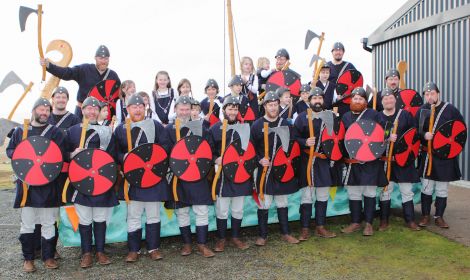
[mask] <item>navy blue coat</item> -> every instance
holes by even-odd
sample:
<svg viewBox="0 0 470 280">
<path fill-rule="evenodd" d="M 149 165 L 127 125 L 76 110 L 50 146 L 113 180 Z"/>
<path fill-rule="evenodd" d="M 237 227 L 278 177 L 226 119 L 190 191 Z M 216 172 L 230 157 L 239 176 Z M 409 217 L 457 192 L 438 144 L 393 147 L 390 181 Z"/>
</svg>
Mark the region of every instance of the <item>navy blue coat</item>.
<svg viewBox="0 0 470 280">
<path fill-rule="evenodd" d="M 61 204 L 61 186 L 59 178 L 43 186 L 29 186 L 25 207 L 46 208 L 59 207 Z M 53 126 L 51 126 L 44 136 L 45 137 L 55 142 L 59 147 L 63 154 L 65 150 L 64 135 L 60 129 Z M 12 158 L 15 149 L 22 140 L 23 128 L 18 126 L 13 132 L 12 136 L 6 149 L 7 157 Z M 16 194 L 14 204 L 14 208 L 20 208 L 20 204 L 23 196 L 22 182 L 18 178 L 16 181 Z M 45 129 L 47 129 L 48 125 L 40 127 L 31 126 L 27 136 L 37 136 L 42 134 Z"/>
<path fill-rule="evenodd" d="M 210 105 L 210 99 L 207 97 L 203 99 L 200 104 L 201 105 L 201 109 L 204 115 L 206 115 L 209 113 Z M 221 107 L 215 102 L 214 102 L 212 114 L 219 119 L 220 119 L 221 113 Z M 216 98 L 221 105 L 223 104 L 223 98 L 219 96 L 216 97 Z"/>
<path fill-rule="evenodd" d="M 452 158 L 454 159 L 443 160 L 433 155 L 431 173 L 429 177 L 425 174 L 424 168 L 425 160 L 427 153 L 423 151 L 420 152 L 418 173 L 420 177 L 438 181 L 442 181 L 446 182 L 460 180 L 461 174 L 458 157 Z M 436 130 L 444 123 L 451 120 L 457 120 L 464 121 L 463 117 L 456 107 L 450 104 L 448 104 L 438 120 L 437 117 L 444 105 L 444 101 L 436 107 L 435 114 L 435 123 L 437 120 Z M 424 132 L 427 132 L 429 127 L 429 116 L 424 123 L 423 133 L 421 133 L 421 143 L 423 147 L 427 147 L 427 142 L 424 138 Z M 430 104 L 424 104 L 418 111 L 416 115 L 416 122 L 419 126 L 419 120 L 422 108 L 430 110 Z"/>
<path fill-rule="evenodd" d="M 260 181 L 263 168 L 259 162 L 264 156 L 264 135 L 263 130 L 264 122 L 268 122 L 270 127 L 277 127 L 280 123 L 280 126 L 289 126 L 290 134 L 290 139 L 293 139 L 292 131 L 286 119 L 279 118 L 273 122 L 269 122 L 263 117 L 256 120 L 251 127 L 251 139 L 255 147 L 258 164 L 257 181 L 256 186 L 258 194 L 259 192 Z M 290 182 L 282 183 L 274 178 L 272 170 L 266 176 L 266 183 L 264 186 L 264 193 L 270 195 L 282 195 L 291 194 L 299 190 L 298 180 L 295 176 Z M 270 133 L 268 138 L 269 140 L 269 160 L 273 159 L 274 154 L 281 145 L 282 144 L 278 136 L 275 147 L 274 145 L 274 133 Z"/>
<path fill-rule="evenodd" d="M 383 162 L 379 159 L 370 162 L 362 163 L 346 164 L 346 166 L 350 166 L 350 174 L 347 182 L 344 182 L 344 185 L 353 186 L 374 186 L 383 187 L 389 184 L 388 183 L 384 170 L 384 166 Z M 354 114 L 350 111 L 342 115 L 342 121 L 345 127 L 346 131 L 358 118 L 359 114 Z M 366 109 L 361 119 L 368 120 L 372 120 L 378 123 L 380 122 L 379 112 L 371 109 Z"/>
<path fill-rule="evenodd" d="M 333 106 L 332 107 L 334 94 L 335 93 L 336 85 L 334 82 L 328 81 L 325 86 L 321 81 L 317 81 L 317 82 L 316 86 L 322 89 L 324 92 L 323 101 L 324 99 L 324 109 L 328 110 L 332 110 Z"/>
<path fill-rule="evenodd" d="M 354 65 L 352 63 L 345 61 L 341 61 L 343 62 L 337 65 L 335 65 L 330 60 L 327 64 L 329 65 L 330 69 L 330 75 L 328 79 L 330 82 L 337 83 L 337 80 L 340 75 L 341 70 L 344 68 L 344 69 L 341 74 L 348 70 L 354 70 L 356 69 Z M 346 64 L 347 62 L 347 66 Z"/>
<path fill-rule="evenodd" d="M 216 190 L 217 195 L 224 197 L 228 197 L 247 196 L 251 195 L 253 188 L 253 181 L 251 177 L 247 182 L 239 184 L 231 181 L 225 176 L 223 171 L 221 174 L 218 180 Z M 218 122 L 211 127 L 209 131 L 210 137 L 211 146 L 213 147 L 213 156 L 215 160 L 221 155 L 222 135 L 222 123 Z M 238 133 L 232 130 L 226 131 L 226 150 L 228 145 L 239 138 Z M 223 184 L 221 189 L 221 183 L 223 179 Z"/>
<path fill-rule="evenodd" d="M 403 167 L 398 166 L 395 161 L 392 161 L 391 169 L 391 173 L 390 180 L 399 183 L 416 183 L 420 181 L 417 171 L 414 164 Z M 397 136 L 397 140 L 408 130 L 414 127 L 416 127 L 415 120 L 409 112 L 402 110 L 398 119 Z M 393 128 L 393 124 L 399 111 L 397 109 L 392 116 L 387 116 L 382 112 L 379 113 L 381 126 L 386 130 L 386 135 L 390 135 Z"/>
<path fill-rule="evenodd" d="M 130 183 L 128 195 L 130 200 L 147 202 L 162 201 L 166 201 L 170 199 L 170 194 L 171 190 L 165 176 L 159 183 L 149 188 L 140 188 Z M 124 160 L 124 158 L 127 152 L 127 140 L 125 124 L 121 124 L 116 127 L 114 133 L 117 145 L 117 156 L 118 162 L 122 167 Z M 153 120 L 155 128 L 155 139 L 148 139 L 144 132 L 142 134 L 137 146 L 148 143 L 155 143 L 161 145 L 169 154 L 169 150 L 166 143 L 167 133 L 162 125 L 155 120 Z M 136 127 L 131 129 L 132 148 L 136 148 L 135 143 L 141 130 L 140 128 Z M 120 194 L 123 191 L 123 181 L 119 189 Z"/>
<path fill-rule="evenodd" d="M 100 195 L 96 196 L 88 196 L 81 193 L 75 190 L 72 200 L 72 202 L 85 206 L 92 207 L 112 207 L 118 205 L 118 202 L 114 187 L 106 192 Z M 67 130 L 66 145 L 67 151 L 69 154 L 79 147 L 80 138 L 82 127 L 80 123 L 71 127 Z M 100 139 L 98 135 L 94 135 L 94 136 L 90 138 L 94 131 L 89 129 L 86 134 L 85 141 L 85 148 L 89 148 L 98 149 L 100 146 Z M 108 153 L 116 160 L 116 145 L 114 135 L 112 135 L 111 139 L 106 151 Z M 86 144 L 88 141 L 88 145 Z"/>
<path fill-rule="evenodd" d="M 157 98 L 156 92 L 152 92 L 153 100 L 155 108 L 155 112 L 160 120 L 162 124 L 168 124 L 169 122 L 169 114 L 172 109 L 171 107 L 175 105 L 171 103 L 176 101 L 176 96 L 174 91 L 171 87 L 169 90 L 170 94 L 168 96 L 164 97 Z"/>
<path fill-rule="evenodd" d="M 306 144 L 306 141 L 309 136 L 309 128 L 307 112 L 302 112 L 297 118 L 294 125 L 294 137 L 301 147 L 301 161 L 300 172 L 298 172 L 299 184 L 301 187 L 308 186 L 307 175 L 307 166 L 309 155 L 309 148 Z M 334 185 L 333 183 L 330 165 L 330 161 L 328 158 L 322 159 L 316 156 L 313 166 L 313 182 L 315 187 L 328 187 Z M 321 119 L 313 119 L 314 134 L 316 139 L 315 148 L 319 153 L 323 153 L 321 146 L 321 136 L 323 129 L 325 129 Z"/>
<path fill-rule="evenodd" d="M 309 107 L 309 104 L 308 104 L 299 98 L 298 102 L 295 103 L 295 108 L 296 112 L 300 115 L 300 113 L 305 112 L 306 112 Z"/>
</svg>

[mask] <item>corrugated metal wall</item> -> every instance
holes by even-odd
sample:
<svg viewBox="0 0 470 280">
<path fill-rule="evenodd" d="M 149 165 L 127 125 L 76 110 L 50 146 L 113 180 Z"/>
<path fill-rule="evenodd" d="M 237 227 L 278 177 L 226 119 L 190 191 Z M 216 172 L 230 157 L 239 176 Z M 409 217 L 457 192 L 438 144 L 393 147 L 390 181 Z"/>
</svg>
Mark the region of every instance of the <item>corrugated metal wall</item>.
<svg viewBox="0 0 470 280">
<path fill-rule="evenodd" d="M 389 68 L 396 67 L 397 61 L 404 60 L 408 62 L 408 70 L 405 77 L 407 88 L 411 88 L 420 92 L 425 82 L 430 81 L 436 81 L 442 93 L 442 99 L 455 105 L 462 113 L 468 125 L 470 125 L 470 50 L 470 16 L 456 21 L 446 23 L 433 28 L 398 38 L 373 46 L 373 69 L 375 80 L 375 85 L 380 89 L 384 87 L 384 79 L 385 73 Z M 432 0 L 418 2 L 406 15 L 395 22 L 395 26 L 408 22 L 415 21 L 426 11 L 425 16 L 462 5 L 470 2 L 470 0 L 453 1 L 449 0 L 438 1 Z M 462 174 L 465 180 L 470 180 L 470 164 L 469 143 L 460 158 Z"/>
</svg>

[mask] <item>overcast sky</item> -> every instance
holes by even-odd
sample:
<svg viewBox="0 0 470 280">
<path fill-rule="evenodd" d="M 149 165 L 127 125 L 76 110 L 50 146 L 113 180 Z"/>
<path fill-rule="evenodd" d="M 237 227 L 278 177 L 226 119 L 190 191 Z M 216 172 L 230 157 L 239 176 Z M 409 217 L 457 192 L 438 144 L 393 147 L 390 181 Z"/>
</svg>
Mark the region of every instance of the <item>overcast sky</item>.
<svg viewBox="0 0 470 280">
<path fill-rule="evenodd" d="M 224 19 L 225 0 L 215 0 L 97 1 L 74 1 L 44 0 L 43 5 L 43 49 L 53 39 L 63 39 L 71 44 L 74 54 L 71 64 L 92 63 L 96 48 L 101 44 L 107 45 L 111 51 L 110 68 L 116 71 L 122 80 L 130 79 L 135 81 L 137 90 L 151 92 L 155 75 L 160 70 L 168 70 L 174 89 L 181 78 L 188 78 L 192 83 L 193 95 L 202 100 L 205 82 L 210 78 L 215 78 L 218 82 L 222 92 L 226 92 L 230 73 L 228 41 Z M 362 49 L 361 38 L 368 36 L 407 1 L 371 0 L 357 1 L 339 0 L 335 1 L 231 0 L 240 56 L 251 56 L 255 62 L 259 56 L 268 56 L 273 66 L 275 52 L 280 48 L 287 48 L 291 57 L 291 68 L 301 74 L 303 83 L 310 81 L 313 69 L 308 67 L 311 56 L 317 51 L 318 39 L 311 42 L 309 50 L 304 50 L 305 33 L 309 29 L 317 33 L 326 32 L 321 55 L 331 61 L 331 45 L 337 41 L 343 42 L 346 49 L 344 59 L 351 62 L 363 73 L 365 82 L 371 84 L 371 54 Z M 30 15 L 24 32 L 20 32 L 18 13 L 20 5 L 37 8 L 38 1 L 1 1 L 0 17 L 2 37 L 0 80 L 11 70 L 15 71 L 26 84 L 31 80 L 36 84 L 17 111 L 13 119 L 18 121 L 30 115 L 31 104 L 39 97 L 42 88 L 37 43 L 37 15 Z M 12 86 L 0 94 L 2 108 L 0 117 L 6 117 L 23 90 L 20 86 Z M 61 81 L 61 85 L 67 87 L 71 93 L 70 109 L 74 107 L 77 88 L 77 83 Z M 50 53 L 45 55 L 57 59 L 57 54 Z M 224 40 L 226 49 L 224 57 Z"/>
</svg>

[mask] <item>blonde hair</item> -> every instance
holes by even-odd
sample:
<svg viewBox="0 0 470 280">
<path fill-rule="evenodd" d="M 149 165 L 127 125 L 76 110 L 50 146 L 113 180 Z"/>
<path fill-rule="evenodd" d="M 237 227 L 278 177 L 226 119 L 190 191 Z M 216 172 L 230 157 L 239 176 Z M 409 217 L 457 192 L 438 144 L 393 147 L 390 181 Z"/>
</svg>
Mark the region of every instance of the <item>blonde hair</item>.
<svg viewBox="0 0 470 280">
<path fill-rule="evenodd" d="M 156 74 L 155 78 L 154 91 L 157 91 L 158 89 L 158 85 L 157 80 L 158 76 L 163 75 L 164 75 L 168 78 L 168 82 L 167 87 L 168 89 L 171 88 L 171 80 L 169 75 L 167 71 L 160 71 Z"/>
<path fill-rule="evenodd" d="M 252 69 L 251 73 L 254 73 L 255 72 L 254 65 L 252 58 L 248 57 L 249 56 L 245 56 L 240 59 L 240 66 L 241 72 L 243 72 L 243 68 L 242 66 L 245 61 L 246 61 L 250 62 Z"/>
<path fill-rule="evenodd" d="M 263 68 L 264 65 L 270 63 L 270 60 L 266 57 L 259 57 L 257 63 L 257 69 L 259 69 Z"/>
</svg>

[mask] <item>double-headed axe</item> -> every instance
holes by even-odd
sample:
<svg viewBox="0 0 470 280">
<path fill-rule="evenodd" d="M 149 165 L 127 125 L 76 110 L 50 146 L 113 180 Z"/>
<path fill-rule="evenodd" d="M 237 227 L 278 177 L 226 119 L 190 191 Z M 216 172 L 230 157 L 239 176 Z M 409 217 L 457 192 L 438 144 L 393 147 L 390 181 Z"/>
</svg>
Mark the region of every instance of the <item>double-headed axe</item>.
<svg viewBox="0 0 470 280">
<path fill-rule="evenodd" d="M 39 54 L 41 59 L 44 59 L 44 55 L 42 45 L 42 13 L 42 4 L 38 4 L 38 9 L 36 10 L 24 6 L 20 6 L 19 13 L 19 21 L 21 32 L 25 31 L 25 26 L 27 19 L 30 14 L 35 13 L 38 15 L 38 48 Z M 46 72 L 46 68 L 45 64 L 42 68 L 42 81 L 45 81 Z"/>
<path fill-rule="evenodd" d="M 325 34 L 323 31 L 320 36 L 318 35 L 314 32 L 310 30 L 308 30 L 306 34 L 305 43 L 305 49 L 308 49 L 308 47 L 311 41 L 315 38 L 319 38 L 320 43 L 319 44 L 316 55 L 316 57 L 320 57 L 320 53 Z M 314 76 L 318 68 L 318 59 L 315 59 L 315 54 L 311 61 L 310 65 L 311 67 L 313 63 L 312 61 L 315 61 L 314 74 Z"/>
</svg>

